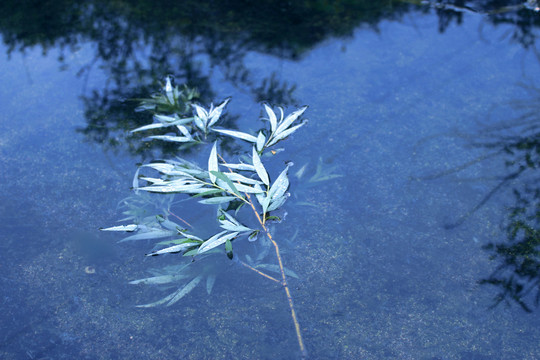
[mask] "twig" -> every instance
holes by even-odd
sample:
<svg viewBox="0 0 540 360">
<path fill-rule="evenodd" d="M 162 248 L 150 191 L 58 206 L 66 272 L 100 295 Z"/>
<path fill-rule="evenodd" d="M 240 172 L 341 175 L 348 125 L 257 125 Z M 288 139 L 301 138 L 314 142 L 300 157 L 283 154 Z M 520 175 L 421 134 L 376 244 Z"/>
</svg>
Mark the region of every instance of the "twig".
<svg viewBox="0 0 540 360">
<path fill-rule="evenodd" d="M 249 203 L 256 217 L 259 222 L 261 227 L 274 247 L 279 266 L 280 271 L 282 279 L 281 284 L 284 288 L 290 309 L 297 337 L 297 339 L 300 349 L 301 355 L 303 359 L 307 358 L 307 352 L 303 340 L 299 323 L 294 306 L 292 297 L 289 289 L 283 264 L 278 245 L 276 241 L 272 237 L 270 233 L 265 224 L 265 218 L 262 220 L 253 202 L 249 193 L 245 193 Z M 220 154 L 217 154 L 222 161 L 227 168 L 227 163 Z M 229 168 L 228 168 L 231 173 L 234 172 Z"/>
<path fill-rule="evenodd" d="M 180 217 L 172 212 L 173 211 L 168 210 L 169 214 L 173 216 L 181 221 L 185 224 L 192 228 L 194 227 L 185 220 Z"/>
<path fill-rule="evenodd" d="M 260 275 L 269 279 L 275 282 L 279 283 L 281 282 L 277 279 L 257 269 L 242 261 L 239 261 L 240 264 L 254 271 Z"/>
</svg>

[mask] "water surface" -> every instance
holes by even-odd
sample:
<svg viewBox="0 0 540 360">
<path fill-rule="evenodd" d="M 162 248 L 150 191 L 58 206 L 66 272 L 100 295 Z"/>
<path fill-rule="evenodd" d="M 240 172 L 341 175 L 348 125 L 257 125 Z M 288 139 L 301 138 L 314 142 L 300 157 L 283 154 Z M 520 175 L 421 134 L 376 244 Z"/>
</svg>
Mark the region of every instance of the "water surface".
<svg viewBox="0 0 540 360">
<path fill-rule="evenodd" d="M 224 19 L 203 5 L 183 9 L 147 9 L 144 2 L 109 8 L 96 5 L 86 18 L 69 1 L 72 18 L 85 19 L 77 27 L 64 15 L 64 23 L 43 25 L 43 33 L 15 22 L 2 21 L 0 156 L 0 224 L 1 274 L 0 358 L 9 359 L 168 359 L 296 359 L 300 355 L 283 290 L 223 257 L 216 265 L 221 273 L 210 296 L 201 285 L 173 307 L 138 309 L 134 305 L 154 301 L 170 293 L 156 287 L 128 285 L 131 280 L 147 276 L 148 269 L 179 261 L 173 256 L 144 258 L 152 242 L 115 243 L 122 237 L 98 232 L 98 227 L 115 225 L 122 215 L 116 204 L 129 195 L 136 164 L 171 155 L 175 148 L 154 144 L 148 147 L 128 135 L 130 129 L 151 121 L 149 115 L 133 112 L 135 104 L 126 99 L 150 95 L 167 74 L 200 89 L 203 104 L 233 96 L 227 111 L 229 122 L 238 128 L 256 129 L 262 100 L 291 109 L 307 104 L 309 123 L 287 141 L 283 160 L 294 160 L 293 174 L 307 163 L 304 177 L 292 177 L 286 220 L 275 226 L 274 237 L 282 243 L 284 262 L 301 277 L 289 280 L 308 352 L 313 359 L 534 359 L 540 357 L 537 344 L 540 337 L 535 299 L 538 290 L 537 255 L 531 252 L 517 260 L 531 259 L 533 271 L 519 272 L 485 245 L 518 243 L 522 235 L 511 240 L 508 230 L 520 214 L 533 212 L 538 203 L 538 91 L 535 84 L 540 71 L 535 45 L 537 13 L 523 8 L 490 17 L 480 1 L 473 3 L 476 12 L 465 9 L 444 10 L 396 2 L 388 6 L 349 9 L 345 18 L 338 8 L 310 12 L 309 22 L 298 8 L 282 9 L 288 22 L 279 22 L 278 9 L 269 3 L 261 9 L 235 8 Z M 176 209 L 202 228 L 208 227 L 207 212 L 179 204 Z M 266 33 L 241 15 L 258 16 L 265 11 L 276 27 Z M 308 183 L 318 165 L 341 176 L 332 180 Z M 190 22 L 194 15 L 215 14 L 197 27 Z M 46 15 L 15 7 L 34 20 Z M 533 216 L 527 224 L 538 233 L 538 218 Z M 191 152 L 184 156 L 200 160 L 208 155 Z M 278 160 L 270 170 L 276 175 L 282 167 Z"/>
</svg>

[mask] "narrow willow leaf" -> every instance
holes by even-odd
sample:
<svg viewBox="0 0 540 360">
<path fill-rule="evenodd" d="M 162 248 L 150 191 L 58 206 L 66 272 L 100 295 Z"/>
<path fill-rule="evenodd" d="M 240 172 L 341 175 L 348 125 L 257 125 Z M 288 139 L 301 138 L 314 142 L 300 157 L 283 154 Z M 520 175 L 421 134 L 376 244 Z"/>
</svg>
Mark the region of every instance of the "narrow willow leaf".
<svg viewBox="0 0 540 360">
<path fill-rule="evenodd" d="M 182 231 L 182 236 L 183 236 L 189 239 L 198 241 L 198 242 L 202 243 L 203 241 L 202 239 L 194 235 L 183 232 Z"/>
<path fill-rule="evenodd" d="M 105 231 L 115 231 L 132 232 L 138 229 L 138 225 L 132 224 L 128 225 L 114 226 L 113 227 L 105 228 L 101 228 L 98 230 Z"/>
<path fill-rule="evenodd" d="M 146 256 L 154 256 L 169 253 L 177 253 L 199 244 L 198 242 L 190 242 L 186 243 L 180 244 L 156 251 L 154 251 L 150 253 L 145 255 Z"/>
<path fill-rule="evenodd" d="M 277 126 L 277 119 L 275 114 L 273 110 L 266 104 L 264 104 L 265 109 L 268 116 L 268 121 L 269 119 L 271 126 L 271 130 L 273 134 L 276 130 Z"/>
<path fill-rule="evenodd" d="M 235 173 L 229 173 L 223 173 L 232 181 L 237 181 L 242 183 L 255 185 L 256 184 L 262 184 L 262 182 L 258 180 L 249 178 L 239 174 Z"/>
<path fill-rule="evenodd" d="M 198 254 L 198 249 L 192 249 L 194 250 L 190 250 L 184 253 L 183 256 L 194 256 Z"/>
<path fill-rule="evenodd" d="M 167 126 L 179 126 L 191 123 L 194 119 L 193 117 L 183 118 L 181 119 L 177 117 L 175 117 L 175 120 L 169 123 L 163 125 Z"/>
<path fill-rule="evenodd" d="M 155 119 L 164 124 L 169 124 L 177 121 L 180 119 L 177 117 L 169 116 L 156 114 L 155 116 L 154 114 L 154 119 Z"/>
<path fill-rule="evenodd" d="M 170 77 L 168 77 L 167 76 L 166 81 L 165 91 L 167 98 L 171 104 L 174 104 L 175 102 L 173 95 L 173 90 Z"/>
<path fill-rule="evenodd" d="M 226 230 L 240 232 L 253 231 L 253 229 L 244 226 L 240 224 L 234 224 L 233 222 L 226 220 L 222 220 L 224 221 L 220 221 L 220 227 Z"/>
<path fill-rule="evenodd" d="M 156 285 L 166 284 L 169 283 L 187 278 L 187 276 L 185 275 L 172 275 L 168 274 L 170 275 L 163 275 L 152 277 L 135 280 L 129 282 L 129 284 L 133 284 L 135 285 L 139 284 Z"/>
<path fill-rule="evenodd" d="M 251 171 L 255 172 L 256 171 L 253 165 L 246 164 L 242 163 L 236 164 L 232 164 L 226 163 L 228 164 L 223 164 L 227 167 L 231 169 L 240 170 Z"/>
<path fill-rule="evenodd" d="M 133 133 L 147 130 L 152 129 L 161 128 L 165 126 L 163 123 L 153 123 L 151 124 L 139 127 L 130 131 L 130 133 Z"/>
<path fill-rule="evenodd" d="M 177 302 L 186 295 L 194 289 L 199 283 L 202 279 L 202 275 L 199 275 L 187 284 L 187 285 L 174 295 L 172 299 L 168 302 L 166 306 L 170 306 Z"/>
<path fill-rule="evenodd" d="M 260 264 L 254 267 L 264 269 L 280 274 L 282 272 L 281 271 L 278 265 L 268 264 Z M 289 269 L 285 268 L 284 267 L 284 271 L 286 275 L 293 277 L 298 279 L 300 277 L 293 271 Z"/>
<path fill-rule="evenodd" d="M 266 141 L 266 138 L 262 132 L 263 131 L 259 132 L 257 139 L 256 147 L 258 152 L 261 152 L 263 148 Z"/>
<path fill-rule="evenodd" d="M 267 211 L 272 211 L 277 209 L 281 207 L 289 197 L 290 195 L 289 193 L 285 193 L 285 194 L 279 197 L 273 199 L 268 207 Z"/>
<path fill-rule="evenodd" d="M 195 140 L 191 137 L 179 136 L 165 135 L 156 135 L 152 136 L 149 136 L 143 139 L 144 141 L 153 140 L 161 140 L 171 142 L 190 142 Z"/>
<path fill-rule="evenodd" d="M 255 148 L 256 147 L 253 147 L 252 156 L 253 164 L 259 177 L 263 182 L 265 184 L 269 187 L 269 180 L 268 175 Z"/>
<path fill-rule="evenodd" d="M 219 189 L 210 189 L 212 190 L 205 191 L 201 193 L 199 193 L 193 196 L 194 197 L 200 197 L 212 195 L 223 193 L 223 190 Z"/>
<path fill-rule="evenodd" d="M 138 167 L 134 175 L 132 183 L 132 187 L 136 194 L 138 194 L 138 190 L 139 184 L 138 178 L 140 170 L 140 167 Z"/>
<path fill-rule="evenodd" d="M 208 162 L 208 167 L 209 175 L 211 182 L 215 184 L 216 180 L 216 175 L 211 172 L 215 172 L 219 171 L 218 167 L 217 148 L 217 142 L 214 142 L 214 144 L 212 148 Z"/>
<path fill-rule="evenodd" d="M 251 193 L 255 194 L 260 193 L 264 193 L 264 191 L 259 188 L 259 189 L 249 186 L 237 183 L 236 185 L 235 185 L 238 191 L 245 193 Z"/>
<path fill-rule="evenodd" d="M 139 178 L 139 180 L 141 180 L 146 181 L 152 183 L 152 185 L 163 185 L 167 184 L 167 182 L 159 178 L 157 178 L 143 177 L 145 176 Z"/>
<path fill-rule="evenodd" d="M 181 133 L 186 137 L 192 139 L 193 139 L 192 136 L 189 131 L 185 126 L 181 125 L 176 125 L 176 126 Z"/>
<path fill-rule="evenodd" d="M 138 305 L 135 307 L 141 308 L 145 308 L 154 307 L 165 303 L 166 302 L 171 300 L 180 290 L 179 288 L 178 290 L 177 290 L 171 294 L 155 302 L 147 304 L 142 305 Z"/>
<path fill-rule="evenodd" d="M 245 140 L 249 142 L 256 143 L 258 138 L 254 136 L 249 134 L 237 131 L 220 129 L 212 129 L 213 131 L 238 138 Z"/>
<path fill-rule="evenodd" d="M 222 220 L 225 218 L 227 219 L 234 224 L 239 225 L 240 225 L 240 222 L 237 220 L 231 215 L 226 211 L 220 208 L 219 210 L 218 208 L 218 218 Z"/>
<path fill-rule="evenodd" d="M 173 164 L 165 163 L 152 163 L 148 164 L 145 164 L 140 167 L 149 167 L 158 171 L 164 174 L 169 174 L 174 170 L 174 166 Z"/>
<path fill-rule="evenodd" d="M 258 190 L 261 192 L 256 194 L 256 197 L 260 205 L 262 206 L 263 203 L 265 198 L 264 192 L 260 186 L 258 185 L 260 184 L 255 184 L 254 188 Z"/>
<path fill-rule="evenodd" d="M 223 109 L 227 104 L 230 100 L 230 98 L 227 98 L 218 106 L 212 110 L 211 111 L 210 110 L 208 127 L 210 127 L 216 123 L 219 119 L 222 113 Z"/>
<path fill-rule="evenodd" d="M 305 106 L 295 111 L 289 115 L 282 121 L 281 122 L 276 130 L 276 133 L 280 133 L 284 131 L 299 117 L 304 113 L 307 108 L 307 106 Z"/>
<path fill-rule="evenodd" d="M 261 204 L 262 208 L 262 213 L 264 214 L 272 210 L 269 210 L 270 202 L 271 202 L 271 198 L 268 194 L 264 199 Z"/>
<path fill-rule="evenodd" d="M 160 225 L 165 228 L 172 231 L 179 231 L 177 230 L 181 227 L 178 224 L 170 220 L 166 219 L 159 221 Z"/>
<path fill-rule="evenodd" d="M 299 179 L 301 179 L 307 167 L 308 163 L 307 163 L 303 165 L 294 175 Z"/>
<path fill-rule="evenodd" d="M 228 240 L 230 240 L 234 238 L 238 235 L 238 232 L 235 232 L 226 234 L 228 232 L 226 231 L 220 233 L 215 235 L 209 239 L 200 246 L 198 252 L 200 254 L 212 249 L 224 243 Z"/>
<path fill-rule="evenodd" d="M 337 174 L 329 174 L 331 175 L 316 177 L 318 178 L 314 178 L 312 177 L 308 182 L 310 183 L 317 182 L 328 181 L 337 178 L 343 177 L 345 175 Z"/>
<path fill-rule="evenodd" d="M 292 163 L 288 163 L 286 167 L 280 174 L 273 183 L 268 192 L 268 197 L 273 198 L 277 198 L 283 195 L 287 190 L 289 186 L 289 182 L 287 174 L 289 168 L 291 164 Z"/>
<path fill-rule="evenodd" d="M 214 274 L 211 274 L 207 276 L 207 280 L 206 285 L 207 294 L 210 295 L 212 291 L 213 287 L 215 283 L 216 277 Z"/>
<path fill-rule="evenodd" d="M 151 192 L 166 193 L 199 193 L 199 190 L 205 186 L 202 184 L 189 184 L 187 185 L 179 183 L 173 183 L 171 182 L 166 185 L 141 187 L 138 189 Z"/>
<path fill-rule="evenodd" d="M 225 244 L 225 248 L 226 252 L 232 252 L 233 248 L 232 247 L 232 242 L 229 240 L 227 240 Z"/>
<path fill-rule="evenodd" d="M 204 204 L 220 204 L 229 202 L 234 200 L 238 198 L 234 196 L 222 196 L 220 197 L 214 197 L 206 199 L 200 200 L 199 203 Z"/>
<path fill-rule="evenodd" d="M 192 105 L 195 109 L 197 114 L 198 119 L 199 118 L 206 123 L 206 121 L 208 118 L 208 112 L 204 108 L 199 105 L 196 104 L 192 104 Z"/>
<path fill-rule="evenodd" d="M 284 139 L 288 136 L 307 123 L 307 121 L 305 121 L 293 127 L 283 131 L 284 132 L 275 133 L 277 134 L 268 145 L 269 146 L 273 145 L 280 141 Z"/>
<path fill-rule="evenodd" d="M 223 173 L 218 171 L 213 171 L 212 174 L 227 185 L 226 188 L 230 191 L 231 191 L 238 196 L 243 199 L 243 198 L 241 194 L 235 184 Z M 217 185 L 220 185 L 219 181 Z"/>
<path fill-rule="evenodd" d="M 155 229 L 150 231 L 138 233 L 134 235 L 129 236 L 119 241 L 122 242 L 128 241 L 139 240 L 156 239 L 175 235 L 177 233 L 176 232 L 168 230 L 159 229 Z"/>
<path fill-rule="evenodd" d="M 202 119 L 196 116 L 194 119 L 195 124 L 201 131 L 206 132 L 205 123 L 204 124 Z"/>
<path fill-rule="evenodd" d="M 253 232 L 248 236 L 248 241 L 251 242 L 253 242 L 257 240 L 259 232 L 259 230 L 257 230 Z M 246 259 L 247 257 L 251 262 L 249 255 L 246 255 Z"/>
</svg>

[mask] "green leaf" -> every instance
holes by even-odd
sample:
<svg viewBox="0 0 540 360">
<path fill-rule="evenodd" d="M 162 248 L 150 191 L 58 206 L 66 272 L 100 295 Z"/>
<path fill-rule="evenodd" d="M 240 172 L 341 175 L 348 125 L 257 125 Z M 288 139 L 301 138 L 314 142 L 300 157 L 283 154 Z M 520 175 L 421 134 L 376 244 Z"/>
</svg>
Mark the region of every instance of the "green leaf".
<svg viewBox="0 0 540 360">
<path fill-rule="evenodd" d="M 107 228 L 101 228 L 98 230 L 105 231 L 115 231 L 132 232 L 138 229 L 138 225 L 132 224 L 128 225 L 125 225 L 115 226 Z"/>
<path fill-rule="evenodd" d="M 246 177 L 240 174 L 234 173 L 228 172 L 230 173 L 223 173 L 232 181 L 239 182 L 247 184 L 253 184 L 251 185 L 258 184 L 262 184 L 262 182 L 258 180 Z"/>
<path fill-rule="evenodd" d="M 253 164 L 259 177 L 263 182 L 265 184 L 269 187 L 269 178 L 265 168 L 264 167 L 259 156 L 255 147 L 253 147 L 252 156 Z"/>
<path fill-rule="evenodd" d="M 266 141 L 266 137 L 264 135 L 262 131 L 260 131 L 257 138 L 257 144 L 256 142 L 257 151 L 260 152 L 261 152 L 263 148 Z"/>
<path fill-rule="evenodd" d="M 142 126 L 140 127 L 130 131 L 130 133 L 134 133 L 136 132 L 143 131 L 151 129 L 161 128 L 165 126 L 167 126 L 162 123 L 153 123 L 148 125 Z"/>
<path fill-rule="evenodd" d="M 189 251 L 188 251 L 183 254 L 183 256 L 194 256 L 198 254 L 198 249 L 194 249 Z"/>
<path fill-rule="evenodd" d="M 230 100 L 230 98 L 227 98 L 219 105 L 215 108 L 210 110 L 209 115 L 209 120 L 208 127 L 210 127 L 216 123 L 219 119 L 224 108 Z"/>
<path fill-rule="evenodd" d="M 193 197 L 201 197 L 223 193 L 223 190 L 219 189 L 212 189 L 207 191 L 193 195 Z"/>
<path fill-rule="evenodd" d="M 139 190 L 143 190 L 151 192 L 166 193 L 198 193 L 204 188 L 204 184 L 183 184 L 180 182 L 170 182 L 165 185 L 155 185 L 143 187 L 139 187 Z"/>
<path fill-rule="evenodd" d="M 253 165 L 245 164 L 244 163 L 234 164 L 227 163 L 226 166 L 231 169 L 248 171 L 252 171 L 254 172 L 256 171 Z"/>
<path fill-rule="evenodd" d="M 231 261 L 233 258 L 233 253 L 232 242 L 229 240 L 227 240 L 225 244 L 225 248 L 227 256 Z"/>
<path fill-rule="evenodd" d="M 225 244 L 225 248 L 226 252 L 231 252 L 233 248 L 232 247 L 232 242 L 229 240 L 227 240 Z"/>
<path fill-rule="evenodd" d="M 206 288 L 208 295 L 210 295 L 212 291 L 213 287 L 215 283 L 216 277 L 216 275 L 212 274 L 211 274 L 207 276 Z"/>
<path fill-rule="evenodd" d="M 280 197 L 274 198 L 271 202 L 269 206 L 267 211 L 272 211 L 277 209 L 281 207 L 289 197 L 291 195 L 288 193 L 286 193 Z"/>
<path fill-rule="evenodd" d="M 170 174 L 174 169 L 174 165 L 169 163 L 149 163 L 151 164 L 147 164 L 140 166 L 143 167 L 149 167 L 158 171 L 164 174 Z"/>
<path fill-rule="evenodd" d="M 224 243 L 228 240 L 232 239 L 238 235 L 238 232 L 228 233 L 227 235 L 227 231 L 223 231 L 213 236 L 206 241 L 199 247 L 198 252 L 200 254 L 212 249 Z"/>
<path fill-rule="evenodd" d="M 221 133 L 226 135 L 231 136 L 245 140 L 249 142 L 256 143 L 258 138 L 254 136 L 249 134 L 237 131 L 220 129 L 212 129 L 213 131 Z"/>
<path fill-rule="evenodd" d="M 229 187 L 229 188 L 233 193 L 237 195 L 243 199 L 242 195 L 241 194 L 238 190 L 235 184 L 233 184 L 231 180 L 223 173 L 218 171 L 214 171 L 210 173 L 212 174 L 212 175 L 226 183 Z"/>
<path fill-rule="evenodd" d="M 260 268 L 268 270 L 279 274 L 281 273 L 280 269 L 278 265 L 268 264 L 261 264 L 254 267 L 256 268 Z M 300 277 L 293 271 L 289 269 L 285 268 L 284 267 L 284 271 L 286 275 L 293 277 L 298 279 Z"/>
<path fill-rule="evenodd" d="M 307 123 L 307 121 L 305 121 L 293 127 L 283 131 L 276 134 L 272 140 L 267 146 L 271 146 L 284 139 L 288 136 Z"/>
<path fill-rule="evenodd" d="M 276 134 L 282 133 L 284 131 L 299 117 L 304 113 L 307 108 L 307 106 L 305 106 L 295 111 L 289 115 L 281 122 L 276 130 Z"/>
<path fill-rule="evenodd" d="M 149 136 L 143 139 L 146 141 L 147 140 L 161 140 L 171 142 L 189 142 L 196 141 L 191 137 L 180 136 L 162 135 L 157 135 L 153 136 Z"/>
<path fill-rule="evenodd" d="M 245 185 L 241 184 L 237 184 L 235 185 L 238 190 L 239 191 L 245 193 L 251 193 L 255 194 L 259 193 L 263 193 L 264 191 L 259 188 L 259 189 Z"/>
<path fill-rule="evenodd" d="M 209 177 L 210 177 L 211 182 L 215 184 L 216 180 L 216 175 L 211 172 L 215 172 L 219 171 L 218 167 L 217 148 L 217 140 L 213 145 L 208 162 Z"/>
<path fill-rule="evenodd" d="M 176 291 L 162 299 L 152 303 L 141 305 L 140 305 L 135 306 L 141 308 L 145 308 L 154 307 L 160 305 L 170 300 L 177 294 L 179 290 Z"/>
<path fill-rule="evenodd" d="M 238 198 L 234 196 L 222 196 L 220 197 L 214 197 L 206 199 L 200 200 L 199 203 L 204 204 L 220 204 L 229 202 L 234 200 Z"/>
<path fill-rule="evenodd" d="M 121 242 L 137 240 L 141 240 L 154 239 L 166 237 L 175 235 L 177 233 L 176 232 L 168 230 L 159 229 L 155 229 L 150 231 L 145 232 L 141 232 L 137 234 L 127 237 L 119 241 Z"/>
<path fill-rule="evenodd" d="M 273 110 L 266 104 L 264 104 L 265 110 L 268 116 L 268 120 L 269 120 L 271 125 L 271 129 L 272 133 L 274 133 L 277 127 L 277 119 L 275 114 Z"/>
<path fill-rule="evenodd" d="M 226 220 L 222 220 L 221 222 L 220 220 L 220 227 L 226 230 L 239 232 L 252 231 L 254 230 L 240 224 L 236 224 L 230 221 Z"/>
<path fill-rule="evenodd" d="M 177 302 L 186 295 L 194 289 L 199 283 L 202 279 L 202 275 L 199 275 L 191 281 L 181 289 L 179 289 L 172 298 L 167 304 L 166 306 L 170 306 Z"/>
<path fill-rule="evenodd" d="M 268 197 L 272 198 L 270 199 L 281 197 L 287 190 L 289 186 L 289 182 L 287 174 L 288 170 L 290 166 L 290 163 L 289 163 L 274 182 L 270 188 L 268 192 Z"/>
<path fill-rule="evenodd" d="M 165 284 L 176 281 L 185 279 L 188 276 L 184 275 L 174 275 L 168 274 L 170 275 L 163 275 L 152 277 L 135 280 L 129 282 L 129 284 L 134 284 L 134 285 L 138 284 L 157 285 Z"/>
<path fill-rule="evenodd" d="M 175 253 L 180 252 L 189 248 L 195 246 L 199 244 L 199 242 L 186 242 L 188 243 L 184 243 L 168 247 L 167 248 L 156 251 L 154 251 L 150 253 L 145 255 L 146 256 L 154 256 L 162 254 L 171 253 Z"/>
<path fill-rule="evenodd" d="M 170 124 L 175 122 L 179 120 L 179 118 L 178 117 L 156 114 L 155 116 L 154 114 L 154 119 L 155 119 L 164 124 Z"/>
</svg>

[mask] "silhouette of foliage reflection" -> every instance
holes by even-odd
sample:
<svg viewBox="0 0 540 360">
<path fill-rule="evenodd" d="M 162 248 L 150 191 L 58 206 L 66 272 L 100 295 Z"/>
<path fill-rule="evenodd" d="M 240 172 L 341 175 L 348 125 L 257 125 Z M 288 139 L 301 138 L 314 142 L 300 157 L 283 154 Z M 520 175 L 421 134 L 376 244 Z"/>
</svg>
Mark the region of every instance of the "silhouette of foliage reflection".
<svg viewBox="0 0 540 360">
<path fill-rule="evenodd" d="M 460 138 L 465 140 L 471 149 L 483 149 L 484 153 L 470 161 L 438 173 L 418 178 L 418 180 L 430 180 L 459 174 L 489 159 L 504 161 L 505 172 L 489 180 L 497 181 L 474 207 L 455 221 L 444 226 L 449 229 L 460 226 L 474 214 L 496 196 L 507 190 L 512 190 L 516 203 L 510 207 L 504 226 L 506 233 L 506 241 L 500 243 L 491 242 L 483 247 L 490 255 L 490 259 L 500 263 L 489 277 L 480 280 L 479 284 L 489 284 L 497 286 L 500 291 L 495 297 L 494 306 L 502 302 L 508 303 L 515 302 L 528 312 L 540 304 L 540 177 L 538 171 L 540 167 L 540 96 L 540 89 L 530 86 L 524 86 L 531 95 L 529 99 L 520 101 L 513 101 L 510 105 L 516 110 L 522 113 L 520 117 L 502 122 L 497 122 L 482 129 L 476 134 L 455 133 L 450 135 L 454 139 Z M 474 180 L 478 181 L 487 179 L 469 179 L 459 176 L 458 181 Z M 439 135 L 427 140 L 440 139 Z"/>
<path fill-rule="evenodd" d="M 0 5 L 0 31 L 9 53 L 38 45 L 46 52 L 53 48 L 59 49 L 59 59 L 63 67 L 68 66 L 69 52 L 76 52 L 83 44 L 92 44 L 95 54 L 80 71 L 81 76 L 90 77 L 92 69 L 98 66 L 106 71 L 109 81 L 106 88 L 91 90 L 89 95 L 83 96 L 88 124 L 81 132 L 90 140 L 112 149 L 125 143 L 131 153 L 140 154 L 157 149 L 125 137 L 122 132 L 140 125 L 142 119 L 132 115 L 133 108 L 119 104 L 125 100 L 139 97 L 159 88 L 157 80 L 165 74 L 174 74 L 179 82 L 199 90 L 201 103 L 208 103 L 216 97 L 210 84 L 217 69 L 227 81 L 242 91 L 250 93 L 257 102 L 264 100 L 286 106 L 299 103 L 294 97 L 295 83 L 282 80 L 276 72 L 259 74 L 245 65 L 245 56 L 251 52 L 258 52 L 289 60 L 297 60 L 326 38 L 350 36 L 358 26 L 366 25 L 375 29 L 381 20 L 400 20 L 404 14 L 414 11 L 426 12 L 431 8 L 416 0 L 381 2 L 347 0 L 330 3 L 314 1 L 284 3 L 271 1 L 245 2 L 241 1 L 223 2 L 190 1 L 179 3 L 158 3 L 146 1 L 132 1 L 110 2 L 94 0 L 82 3 L 63 0 L 52 2 L 26 1 L 3 1 Z M 534 42 L 535 36 L 533 30 L 540 21 L 530 5 L 521 1 L 459 1 L 427 2 L 438 13 L 441 32 L 454 21 L 461 23 L 463 11 L 489 14 L 488 21 L 515 25 L 513 37 L 527 47 Z M 168 153 L 172 150 L 165 146 L 161 151 Z"/>
<path fill-rule="evenodd" d="M 525 311 L 530 312 L 540 304 L 540 179 L 538 172 L 540 164 L 540 90 L 529 86 L 528 90 L 533 93 L 532 101 L 515 103 L 524 112 L 521 117 L 509 123 L 507 127 L 499 129 L 511 134 L 502 139 L 499 144 L 506 157 L 506 166 L 510 170 L 508 178 L 521 180 L 514 183 L 513 191 L 515 198 L 515 205 L 509 208 L 508 222 L 505 227 L 507 235 L 507 241 L 502 243 L 491 242 L 483 248 L 491 254 L 490 259 L 499 261 L 500 265 L 496 269 L 489 277 L 481 280 L 480 284 L 490 284 L 499 287 L 499 292 L 495 299 L 494 306 L 502 302 L 508 303 L 512 301 L 520 305 Z"/>
</svg>

